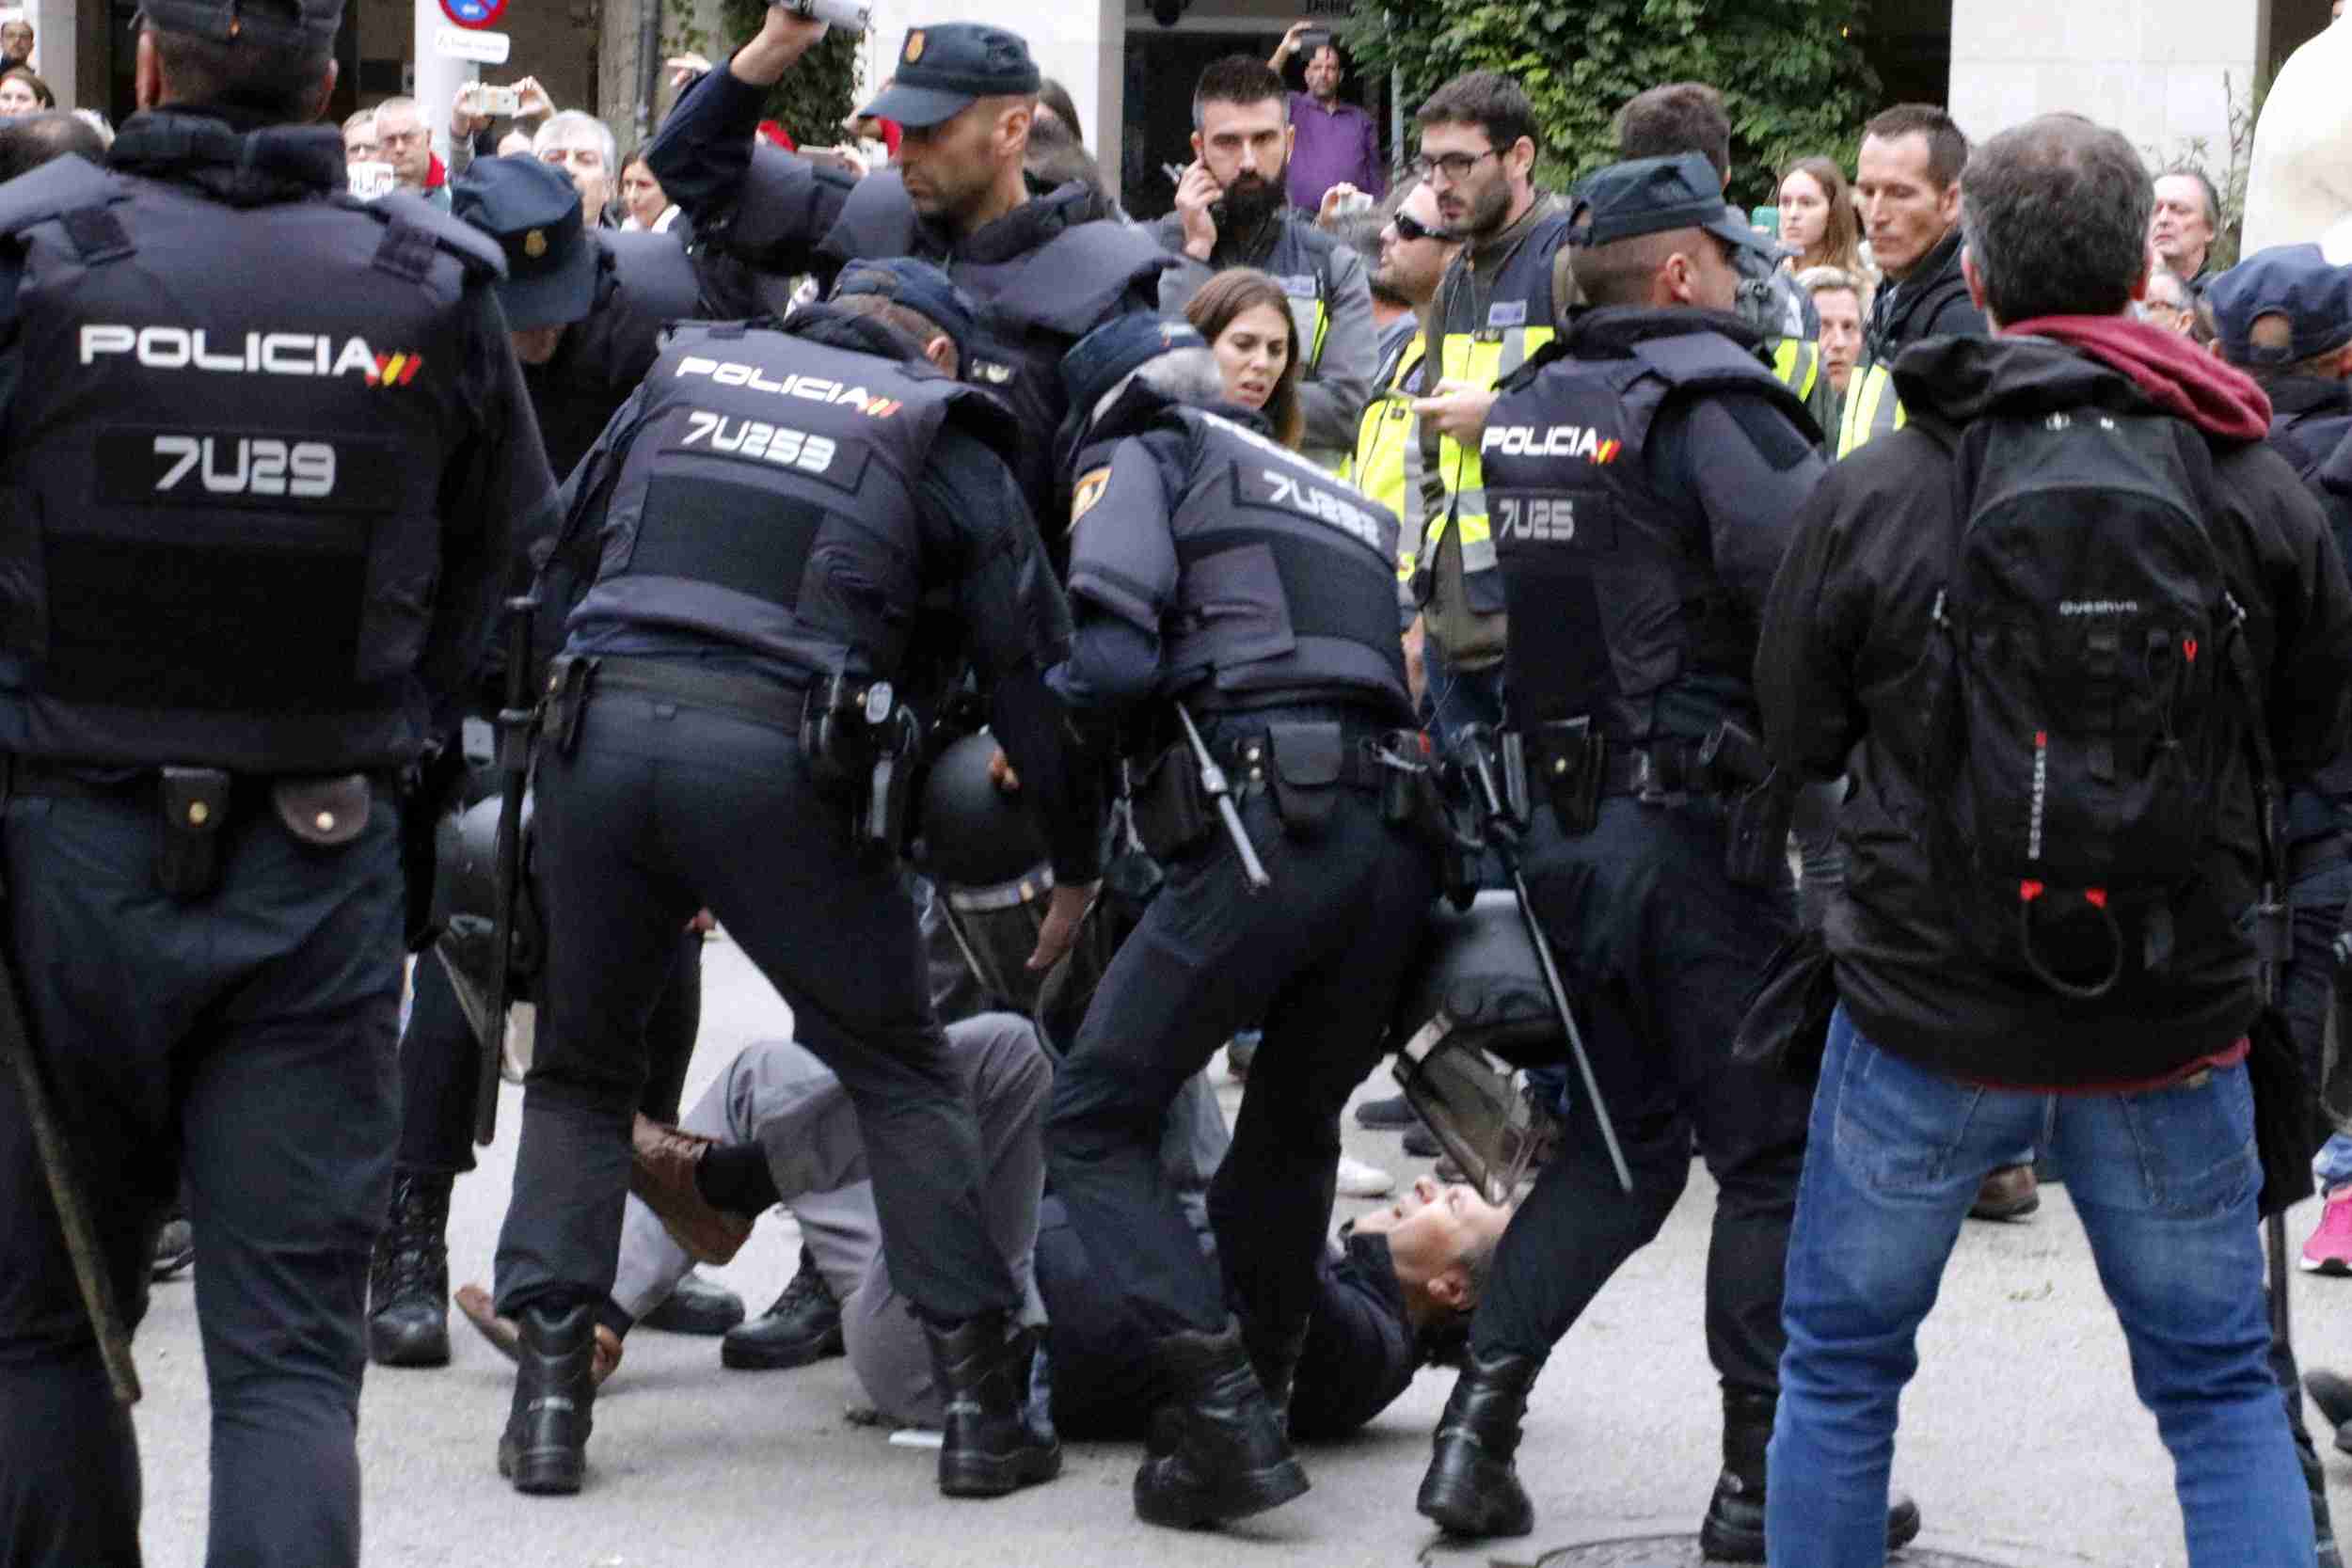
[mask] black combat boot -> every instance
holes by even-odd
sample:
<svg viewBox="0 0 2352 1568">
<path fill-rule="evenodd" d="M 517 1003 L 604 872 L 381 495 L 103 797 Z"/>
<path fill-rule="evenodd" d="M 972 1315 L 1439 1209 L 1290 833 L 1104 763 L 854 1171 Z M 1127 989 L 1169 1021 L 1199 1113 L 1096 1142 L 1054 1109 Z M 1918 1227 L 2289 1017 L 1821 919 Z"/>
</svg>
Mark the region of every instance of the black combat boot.
<svg viewBox="0 0 2352 1568">
<path fill-rule="evenodd" d="M 388 1227 L 376 1243 L 372 1260 L 368 1332 L 370 1359 L 379 1366 L 415 1368 L 446 1366 L 451 1358 L 447 1314 L 449 1290 L 445 1233 L 453 1177 L 396 1168 Z"/>
<path fill-rule="evenodd" d="M 1134 1510 L 1143 1521 L 1184 1529 L 1250 1517 L 1295 1497 L 1309 1489 L 1308 1479 L 1292 1451 L 1279 1417 L 1256 1379 L 1237 1324 L 1230 1323 L 1216 1333 L 1184 1332 L 1161 1338 L 1156 1349 L 1171 1392 L 1171 1402 L 1153 1417 L 1153 1439 L 1134 1481 Z"/>
<path fill-rule="evenodd" d="M 594 1394 L 595 1310 L 592 1304 L 584 1302 L 559 1311 L 536 1305 L 519 1313 L 518 1373 L 508 1423 L 497 1450 L 499 1470 L 521 1493 L 532 1495 L 571 1495 L 580 1490 L 585 1467 L 584 1449 L 591 1430 Z"/>
<path fill-rule="evenodd" d="M 924 1328 L 934 1372 L 946 1408 L 938 1475 L 941 1493 L 955 1497 L 990 1497 L 1053 1480 L 1061 1470 L 1058 1440 L 1049 1432 L 1040 1432 L 1027 1418 L 1029 1377 L 1037 1341 L 1026 1329 L 1010 1334 L 1004 1313 L 989 1313 L 944 1327 L 925 1321 Z"/>
<path fill-rule="evenodd" d="M 771 1370 L 796 1368 L 846 1353 L 840 1308 L 805 1245 L 800 1254 L 800 1267 L 774 1304 L 761 1317 L 726 1331 L 720 1354 L 723 1366 L 739 1370 Z"/>
<path fill-rule="evenodd" d="M 1713 1562 L 1761 1563 L 1765 1561 L 1765 1505 L 1766 1454 L 1776 1413 L 1777 1397 L 1770 1394 L 1724 1392 L 1724 1467 L 1701 1527 L 1700 1537 L 1703 1558 Z M 1887 1528 L 1887 1550 L 1894 1551 L 1915 1540 L 1921 1528 L 1920 1513 L 1912 1498 L 1899 1495 L 1890 1499 Z"/>
<path fill-rule="evenodd" d="M 1544 1362 L 1535 1356 L 1505 1354 L 1488 1357 L 1472 1356 L 1459 1375 L 1435 1433 L 1433 1458 L 1419 1491 L 1416 1509 L 1451 1535 L 1473 1538 L 1527 1535 L 1533 1528 L 1533 1505 L 1518 1478 L 1514 1460 L 1528 1397 Z"/>
</svg>

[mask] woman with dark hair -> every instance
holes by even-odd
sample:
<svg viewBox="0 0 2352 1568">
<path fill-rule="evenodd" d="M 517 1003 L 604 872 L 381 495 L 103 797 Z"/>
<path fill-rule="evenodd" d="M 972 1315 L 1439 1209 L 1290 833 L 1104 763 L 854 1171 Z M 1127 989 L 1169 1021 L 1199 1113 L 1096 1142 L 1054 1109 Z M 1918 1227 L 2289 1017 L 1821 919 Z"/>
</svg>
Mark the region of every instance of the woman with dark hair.
<svg viewBox="0 0 2352 1568">
<path fill-rule="evenodd" d="M 55 94 L 43 80 L 27 68 L 19 65 L 0 73 L 0 118 L 22 116 L 53 109 L 56 106 Z"/>
<path fill-rule="evenodd" d="M 1797 255 L 1786 264 L 1798 273 L 1819 267 L 1833 267 L 1857 279 L 1875 280 L 1875 272 L 1863 261 L 1857 212 L 1847 179 L 1836 161 L 1823 155 L 1796 159 L 1784 172 L 1778 188 L 1780 238 L 1783 245 L 1795 247 Z M 1867 309 L 1868 285 L 1866 281 L 1864 304 Z"/>
<path fill-rule="evenodd" d="M 1038 95 L 1040 111 L 1062 122 L 1071 134 L 1073 140 L 1082 147 L 1086 144 L 1083 128 L 1073 103 L 1067 89 L 1055 79 L 1047 77 L 1041 80 Z"/>
<path fill-rule="evenodd" d="M 1296 327 L 1285 292 L 1272 277 L 1252 268 L 1232 268 L 1216 275 L 1185 306 L 1185 316 L 1211 347 L 1223 375 L 1227 401 L 1264 415 L 1277 441 L 1294 450 L 1298 449 L 1303 422 L 1298 395 L 1300 359 Z"/>
</svg>

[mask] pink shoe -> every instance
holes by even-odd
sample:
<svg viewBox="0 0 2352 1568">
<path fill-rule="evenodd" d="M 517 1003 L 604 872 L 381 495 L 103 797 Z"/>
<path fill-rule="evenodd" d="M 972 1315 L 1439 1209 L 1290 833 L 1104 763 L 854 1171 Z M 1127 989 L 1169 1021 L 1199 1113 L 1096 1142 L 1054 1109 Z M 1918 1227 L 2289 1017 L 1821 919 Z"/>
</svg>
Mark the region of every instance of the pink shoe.
<svg viewBox="0 0 2352 1568">
<path fill-rule="evenodd" d="M 2303 1272 L 2338 1275 L 2352 1275 L 2352 1184 L 2330 1190 L 2326 1198 L 2322 1219 L 2302 1249 L 2298 1265 Z"/>
</svg>

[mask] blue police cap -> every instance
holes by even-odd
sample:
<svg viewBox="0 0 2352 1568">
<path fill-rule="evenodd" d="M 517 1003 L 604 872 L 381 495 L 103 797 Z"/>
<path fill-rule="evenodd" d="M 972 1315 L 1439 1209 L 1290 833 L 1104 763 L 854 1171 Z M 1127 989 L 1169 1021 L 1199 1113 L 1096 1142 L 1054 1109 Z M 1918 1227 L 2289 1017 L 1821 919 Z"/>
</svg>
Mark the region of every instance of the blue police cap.
<svg viewBox="0 0 2352 1568">
<path fill-rule="evenodd" d="M 890 85 L 858 114 L 893 120 L 905 127 L 922 130 L 951 119 L 979 97 L 1035 94 L 1042 80 L 1024 38 L 1004 28 L 975 23 L 948 23 L 909 30 L 896 63 Z"/>
<path fill-rule="evenodd" d="M 1728 211 L 1721 182 L 1705 155 L 1694 152 L 1616 163 L 1596 171 L 1577 187 L 1571 211 L 1571 243 L 1581 245 L 1600 245 L 1652 233 L 1695 228 L 1778 261 L 1778 251 L 1746 223 L 1736 220 Z"/>
<path fill-rule="evenodd" d="M 143 0 L 137 14 L 160 30 L 222 42 L 247 41 L 262 47 L 309 48 L 332 47 L 343 11 L 343 0 Z"/>
<path fill-rule="evenodd" d="M 2330 261 L 2319 244 L 2270 246 L 2210 280 L 2205 291 L 2224 354 L 2233 364 L 2268 366 L 2290 365 L 2330 352 L 2352 341 L 2352 267 Z M 2291 341 L 2283 347 L 2258 348 L 2250 341 L 2255 322 L 2271 315 L 2285 318 Z"/>
<path fill-rule="evenodd" d="M 478 160 L 452 187 L 452 214 L 497 240 L 506 254 L 507 275 L 497 290 L 509 327 L 517 330 L 569 325 L 587 317 L 594 304 L 598 268 L 596 248 L 584 230 L 580 199 L 573 182 L 558 166 L 523 154 Z"/>
<path fill-rule="evenodd" d="M 1139 312 L 1119 316 L 1086 335 L 1065 355 L 1059 371 L 1072 406 L 1083 418 L 1089 416 L 1094 404 L 1122 378 L 1154 358 L 1182 349 L 1206 346 L 1203 337 L 1186 322 Z"/>
<path fill-rule="evenodd" d="M 955 343 L 960 364 L 968 364 L 976 327 L 975 309 L 969 297 L 939 268 L 913 258 L 856 260 L 843 268 L 834 284 L 831 297 L 837 299 L 859 294 L 874 294 L 906 307 L 932 323 Z"/>
</svg>

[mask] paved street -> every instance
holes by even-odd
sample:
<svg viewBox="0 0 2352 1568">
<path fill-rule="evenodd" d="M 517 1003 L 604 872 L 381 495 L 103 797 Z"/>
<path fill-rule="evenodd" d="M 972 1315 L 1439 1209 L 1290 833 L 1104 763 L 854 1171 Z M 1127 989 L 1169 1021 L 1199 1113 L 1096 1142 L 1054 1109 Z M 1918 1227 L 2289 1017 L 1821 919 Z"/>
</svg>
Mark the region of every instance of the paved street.
<svg viewBox="0 0 2352 1568">
<path fill-rule="evenodd" d="M 1433 1370 L 1356 1442 L 1307 1454 L 1314 1489 L 1297 1503 L 1226 1534 L 1178 1535 L 1136 1525 L 1129 1508 L 1133 1449 L 1075 1447 L 1060 1482 L 1002 1502 L 948 1502 L 932 1490 L 932 1458 L 842 1418 L 858 1397 L 843 1362 L 765 1375 L 723 1370 L 714 1342 L 638 1331 L 598 1403 L 588 1489 L 576 1499 L 522 1499 L 497 1478 L 491 1458 L 512 1380 L 510 1369 L 457 1323 L 454 1365 L 439 1371 L 370 1371 L 363 1408 L 367 1561 L 382 1568 L 460 1563 L 513 1568 L 724 1568 L 751 1564 L 1287 1564 L 1533 1563 L 1547 1548 L 1621 1534 L 1694 1529 L 1717 1469 L 1715 1394 L 1699 1328 L 1709 1184 L 1700 1171 L 1658 1243 L 1632 1262 L 1550 1361 L 1532 1408 L 1520 1465 L 1539 1513 L 1533 1538 L 1471 1551 L 1441 1547 L 1411 1504 L 1451 1374 Z M 2047 1188 L 2042 1212 L 2022 1226 L 1968 1226 L 1922 1341 L 1923 1368 L 1906 1401 L 1896 1482 L 1918 1497 L 1928 1521 L 1923 1544 L 2023 1568 L 2082 1563 L 2135 1568 L 2185 1562 L 2167 1456 L 2132 1393 L 2123 1351 L 2062 1189 Z M 163 1285 L 138 1341 L 149 1562 L 162 1568 L 200 1563 L 206 1491 L 206 1405 L 189 1284 Z M 703 1030 L 689 1101 L 740 1044 L 786 1032 L 789 1015 L 730 943 L 708 948 Z M 508 1187 L 520 1091 L 508 1089 L 500 1144 L 458 1188 L 451 1243 L 455 1278 L 485 1280 Z M 2352 1366 L 2352 1282 L 2296 1278 L 2297 1342 L 2311 1360 Z M 797 1238 L 771 1219 L 722 1277 L 760 1311 L 792 1273 Z M 1409 1177 L 1395 1137 L 1349 1126 L 1350 1152 Z M 2352 1515 L 2352 1461 L 2331 1453 L 2324 1436 L 2340 1515 Z M 2313 1221 L 2310 1206 L 2289 1219 L 2297 1244 Z M 1362 1093 L 1389 1093 L 1384 1071 Z"/>
</svg>

